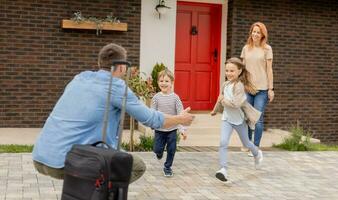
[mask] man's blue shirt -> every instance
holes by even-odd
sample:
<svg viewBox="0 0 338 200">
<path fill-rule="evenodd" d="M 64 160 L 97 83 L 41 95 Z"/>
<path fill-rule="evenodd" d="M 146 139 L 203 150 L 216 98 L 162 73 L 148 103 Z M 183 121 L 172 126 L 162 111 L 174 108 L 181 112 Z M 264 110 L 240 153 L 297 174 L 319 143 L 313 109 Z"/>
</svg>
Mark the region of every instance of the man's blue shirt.
<svg viewBox="0 0 338 200">
<path fill-rule="evenodd" d="M 43 128 L 34 146 L 33 153 L 33 160 L 37 161 L 53 168 L 63 168 L 66 154 L 74 144 L 88 144 L 102 140 L 103 119 L 107 97 L 109 85 L 110 72 L 102 70 L 96 72 L 86 71 L 75 76 L 73 80 L 67 85 L 64 92 L 56 104 L 45 123 Z M 116 137 L 118 130 L 121 109 L 125 86 L 125 82 L 118 78 L 113 78 L 110 107 L 107 131 L 107 143 L 116 148 L 117 142 Z M 126 107 L 126 112 L 140 122 L 147 126 L 157 129 L 163 125 L 164 119 L 163 114 L 147 107 L 141 102 L 138 99 L 129 88 Z"/>
</svg>

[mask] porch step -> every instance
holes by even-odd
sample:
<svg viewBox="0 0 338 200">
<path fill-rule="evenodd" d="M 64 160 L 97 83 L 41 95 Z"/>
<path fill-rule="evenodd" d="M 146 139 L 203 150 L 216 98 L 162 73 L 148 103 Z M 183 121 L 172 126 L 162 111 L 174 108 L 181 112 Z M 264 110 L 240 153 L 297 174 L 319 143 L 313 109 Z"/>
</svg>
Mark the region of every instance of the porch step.
<svg viewBox="0 0 338 200">
<path fill-rule="evenodd" d="M 219 128 L 221 123 L 221 119 L 222 115 L 220 114 L 214 115 L 216 116 L 212 116 L 208 113 L 204 113 L 206 114 L 194 114 L 195 116 L 195 118 L 193 122 L 189 128 L 189 129 L 194 128 Z"/>
<path fill-rule="evenodd" d="M 195 117 L 195 119 L 191 125 L 191 126 L 187 127 L 187 140 L 180 140 L 179 146 L 218 146 L 219 144 L 220 139 L 219 132 L 220 134 L 221 115 L 219 114 L 215 116 L 212 116 L 208 113 L 194 113 Z M 154 133 L 151 129 L 139 124 L 139 130 L 144 133 L 148 135 L 150 135 Z"/>
<path fill-rule="evenodd" d="M 189 146 L 194 147 L 198 146 L 201 147 L 219 147 L 220 128 L 210 127 L 204 128 L 196 126 L 191 126 L 187 131 L 188 137 L 186 141 L 180 140 L 179 146 L 185 147 Z M 0 144 L 34 144 L 36 139 L 38 135 L 42 128 L 0 128 Z M 282 142 L 284 138 L 290 135 L 289 132 L 278 129 L 269 129 L 263 133 L 263 137 L 261 143 L 261 147 L 270 147 L 274 144 L 277 144 Z M 237 134 L 233 131 L 230 142 L 229 147 L 241 147 L 241 143 Z M 130 136 L 129 130 L 124 130 L 123 135 L 123 142 L 129 142 Z M 134 139 L 137 141 L 140 135 L 145 133 L 136 130 L 135 132 Z M 153 135 L 153 131 L 148 128 L 146 134 Z M 321 142 L 316 140 L 315 142 Z"/>
</svg>

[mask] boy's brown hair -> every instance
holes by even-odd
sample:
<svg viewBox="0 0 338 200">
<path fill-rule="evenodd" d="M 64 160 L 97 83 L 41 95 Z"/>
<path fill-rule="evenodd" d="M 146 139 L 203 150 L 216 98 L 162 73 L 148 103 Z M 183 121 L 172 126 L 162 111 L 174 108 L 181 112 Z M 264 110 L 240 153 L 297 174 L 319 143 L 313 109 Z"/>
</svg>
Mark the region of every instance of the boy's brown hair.
<svg viewBox="0 0 338 200">
<path fill-rule="evenodd" d="M 167 69 L 163 69 L 165 70 L 160 71 L 158 75 L 158 81 L 160 77 L 168 76 L 172 82 L 174 81 L 174 77 L 173 73 L 169 70 Z"/>
</svg>

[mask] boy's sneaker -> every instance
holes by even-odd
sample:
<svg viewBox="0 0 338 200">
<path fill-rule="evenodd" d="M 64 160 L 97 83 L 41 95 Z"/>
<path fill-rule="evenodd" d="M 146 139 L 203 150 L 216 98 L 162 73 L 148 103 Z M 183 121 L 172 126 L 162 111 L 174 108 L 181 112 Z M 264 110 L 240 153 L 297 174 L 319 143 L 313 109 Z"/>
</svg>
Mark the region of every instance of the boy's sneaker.
<svg viewBox="0 0 338 200">
<path fill-rule="evenodd" d="M 217 171 L 215 175 L 217 179 L 218 179 L 224 182 L 228 181 L 226 169 L 223 167 L 221 169 Z"/>
<path fill-rule="evenodd" d="M 157 160 L 161 160 L 163 156 L 163 154 L 161 155 L 155 153 L 155 157 Z"/>
<path fill-rule="evenodd" d="M 172 177 L 173 176 L 173 172 L 171 168 L 167 169 L 168 168 L 164 168 L 163 171 L 165 177 Z"/>
<path fill-rule="evenodd" d="M 254 157 L 255 163 L 255 167 L 256 169 L 260 169 L 263 159 L 263 154 L 261 150 L 258 150 L 258 152 L 257 156 Z"/>
<path fill-rule="evenodd" d="M 254 157 L 253 153 L 250 151 L 248 153 L 249 158 L 250 157 Z"/>
</svg>

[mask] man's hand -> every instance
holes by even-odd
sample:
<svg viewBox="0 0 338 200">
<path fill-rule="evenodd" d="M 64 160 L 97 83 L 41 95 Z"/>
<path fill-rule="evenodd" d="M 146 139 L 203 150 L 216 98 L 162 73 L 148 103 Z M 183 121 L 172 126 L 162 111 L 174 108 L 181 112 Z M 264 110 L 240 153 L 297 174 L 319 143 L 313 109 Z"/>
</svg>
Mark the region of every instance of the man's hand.
<svg viewBox="0 0 338 200">
<path fill-rule="evenodd" d="M 194 119 L 196 117 L 188 112 L 192 109 L 189 107 L 187 108 L 181 112 L 179 116 L 180 118 L 180 124 L 185 126 L 189 126 L 192 122 Z"/>
<path fill-rule="evenodd" d="M 164 122 L 162 126 L 162 128 L 169 128 L 173 126 L 180 125 L 178 124 L 185 126 L 189 126 L 192 122 L 194 120 L 195 116 L 189 113 L 190 109 L 191 111 L 190 107 L 189 107 L 184 110 L 178 115 L 172 115 L 164 114 L 165 117 Z"/>
</svg>

